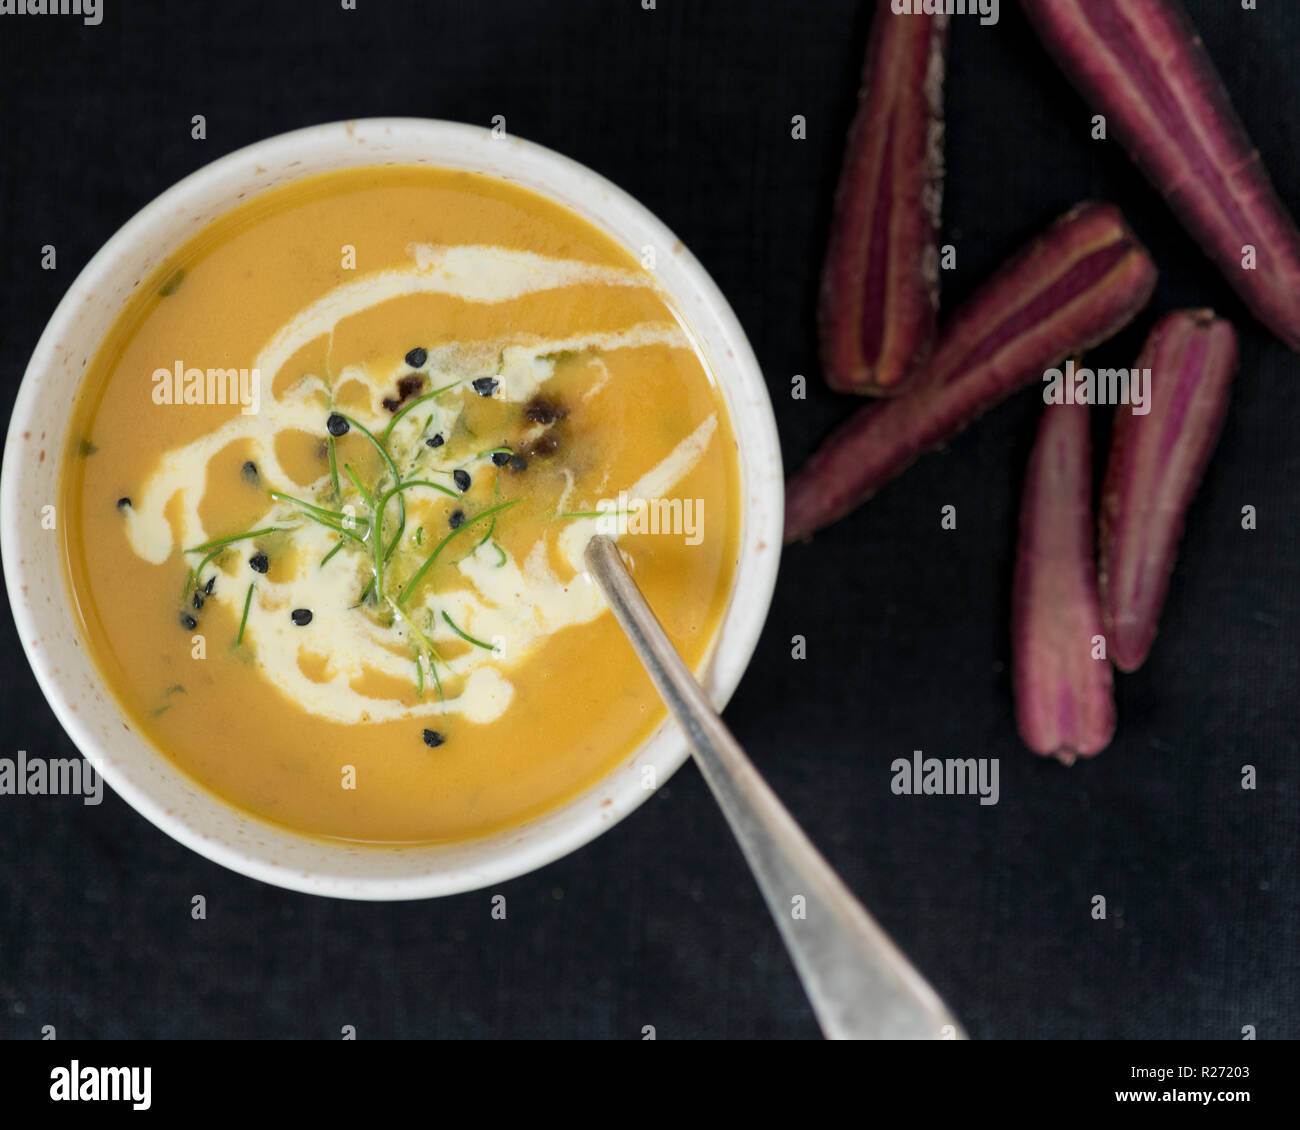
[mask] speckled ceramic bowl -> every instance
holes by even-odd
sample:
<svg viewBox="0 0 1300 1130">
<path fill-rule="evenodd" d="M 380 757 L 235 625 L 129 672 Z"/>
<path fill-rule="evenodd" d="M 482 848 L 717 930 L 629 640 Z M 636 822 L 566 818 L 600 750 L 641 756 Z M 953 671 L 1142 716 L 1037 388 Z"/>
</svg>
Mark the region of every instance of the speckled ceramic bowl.
<svg viewBox="0 0 1300 1130">
<path fill-rule="evenodd" d="M 666 722 L 627 762 L 569 804 L 508 831 L 451 846 L 367 847 L 307 838 L 246 815 L 209 792 L 170 763 L 127 721 L 87 653 L 72 611 L 61 554 L 62 535 L 42 528 L 41 507 L 54 501 L 71 405 L 88 363 L 127 298 L 168 252 L 243 199 L 306 175 L 360 165 L 422 163 L 486 173 L 521 184 L 557 200 L 638 253 L 648 245 L 657 249 L 655 276 L 692 331 L 721 388 L 739 444 L 743 506 L 740 559 L 725 621 L 701 676 L 719 706 L 731 696 L 756 645 L 770 602 L 780 553 L 783 506 L 782 470 L 771 406 L 750 345 L 723 296 L 680 241 L 636 201 L 591 171 L 544 148 L 467 125 L 417 119 L 378 119 L 318 126 L 272 138 L 227 156 L 196 172 L 153 201 L 112 237 L 75 280 L 46 328 L 29 363 L 10 425 L 0 486 L 4 563 L 9 595 L 21 640 L 44 693 L 66 731 L 119 795 L 174 838 L 212 860 L 257 879 L 310 893 L 373 900 L 431 897 L 475 889 L 526 873 L 588 842 L 646 800 L 640 768 L 651 763 L 661 784 L 688 754 L 675 725 Z"/>
</svg>

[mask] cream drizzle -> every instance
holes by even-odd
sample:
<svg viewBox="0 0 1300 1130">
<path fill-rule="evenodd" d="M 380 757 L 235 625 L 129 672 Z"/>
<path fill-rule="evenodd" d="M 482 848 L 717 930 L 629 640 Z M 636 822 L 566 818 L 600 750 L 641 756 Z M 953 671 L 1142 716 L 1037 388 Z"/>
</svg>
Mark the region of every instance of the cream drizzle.
<svg viewBox="0 0 1300 1130">
<path fill-rule="evenodd" d="M 301 517 L 289 505 L 277 504 L 261 525 L 291 525 L 298 567 L 287 581 L 258 577 L 246 631 L 262 675 L 290 699 L 317 716 L 348 725 L 458 713 L 470 722 L 491 722 L 507 710 L 514 690 L 505 673 L 557 631 L 596 619 L 606 608 L 583 568 L 583 551 L 599 520 L 574 518 L 562 531 L 558 548 L 574 575 L 563 581 L 553 572 L 541 540 L 522 563 L 487 542 L 455 564 L 469 588 L 438 593 L 436 605 L 468 633 L 495 646 L 492 651 L 475 647 L 441 667 L 462 680 L 460 693 L 441 702 L 434 695 L 414 706 L 361 694 L 352 685 L 370 672 L 411 680 L 415 661 L 410 635 L 400 620 L 389 629 L 356 608 L 357 569 L 317 565 L 335 544 L 336 534 Z M 331 389 L 321 377 L 311 374 L 270 396 L 280 369 L 303 347 L 332 332 L 341 320 L 392 299 L 415 293 L 446 293 L 472 302 L 501 303 L 537 291 L 577 285 L 652 286 L 645 274 L 492 247 L 413 247 L 414 266 L 378 272 L 333 289 L 276 332 L 257 358 L 264 393 L 258 414 L 236 416 L 215 430 L 161 456 L 126 515 L 126 534 L 136 555 L 159 565 L 179 549 L 211 539 L 199 516 L 209 460 L 233 441 L 248 441 L 264 480 L 291 483 L 275 453 L 275 436 L 288 428 L 318 433 L 327 412 Z M 690 342 L 677 324 L 665 322 L 543 341 L 511 337 L 493 341 L 453 343 L 432 351 L 427 371 L 432 387 L 491 373 L 499 378 L 499 398 L 526 401 L 554 374 L 554 353 L 604 351 L 659 345 L 690 350 Z M 716 431 L 717 415 L 710 415 L 662 461 L 626 490 L 634 498 L 664 497 L 698 463 Z M 402 371 L 373 375 L 354 365 L 341 371 L 335 385 L 358 380 L 371 390 L 370 411 L 362 421 L 378 434 L 387 417 L 378 401 Z M 242 614 L 247 573 L 237 580 L 222 574 L 208 599 Z M 458 638 L 437 613 L 424 633 L 434 644 Z M 450 431 L 461 409 L 457 403 L 437 406 L 435 430 Z M 300 654 L 325 656 L 323 680 L 310 677 L 301 669 Z M 424 629 L 434 598 L 412 601 L 408 614 Z M 287 613 L 300 606 L 314 610 L 309 632 L 295 626 Z M 164 510 L 179 495 L 176 535 Z M 302 490 L 309 499 L 328 486 L 325 476 Z M 421 427 L 415 411 L 406 415 L 396 431 Z"/>
</svg>

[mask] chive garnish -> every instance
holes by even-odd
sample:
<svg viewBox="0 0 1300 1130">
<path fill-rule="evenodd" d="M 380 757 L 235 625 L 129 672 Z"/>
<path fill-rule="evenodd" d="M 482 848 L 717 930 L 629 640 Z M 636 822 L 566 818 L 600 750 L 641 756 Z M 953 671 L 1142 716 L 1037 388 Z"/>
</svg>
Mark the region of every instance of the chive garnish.
<svg viewBox="0 0 1300 1130">
<path fill-rule="evenodd" d="M 466 641 L 474 645 L 487 650 L 495 650 L 493 645 L 484 642 L 470 635 L 457 626 L 452 620 L 445 610 L 441 613 L 443 619 L 457 636 Z"/>
<path fill-rule="evenodd" d="M 327 440 L 328 454 L 332 484 L 335 497 L 338 497 L 341 493 L 341 485 L 339 479 L 334 437 L 330 435 Z"/>
<path fill-rule="evenodd" d="M 387 501 L 400 492 L 412 487 L 421 486 L 430 488 L 452 498 L 459 498 L 459 494 L 444 486 L 427 480 L 408 480 L 393 487 L 382 496 L 379 506 L 382 511 Z"/>
<path fill-rule="evenodd" d="M 434 563 L 444 547 L 454 538 L 461 534 L 476 522 L 502 511 L 516 504 L 520 500 L 514 499 L 489 508 L 470 518 L 461 526 L 444 536 L 432 552 L 425 560 L 410 579 L 397 598 L 396 603 L 400 606 L 405 605 L 411 594 Z"/>
<path fill-rule="evenodd" d="M 262 528 L 212 540 L 184 550 L 184 554 L 202 552 L 218 547 L 223 547 L 234 542 L 275 532 L 279 532 L 293 529 L 295 527 L 282 527 L 275 526 Z"/>
<path fill-rule="evenodd" d="M 438 484 L 423 480 L 413 480 L 399 483 L 383 494 L 374 510 L 372 525 L 376 531 L 375 542 L 375 576 L 363 592 L 361 600 L 365 600 L 372 588 L 377 588 L 382 592 L 383 567 L 391 557 L 399 541 L 405 526 L 405 516 L 403 511 L 398 528 L 384 552 L 380 553 L 380 538 L 379 534 L 388 502 L 396 495 L 400 498 L 405 490 L 414 487 L 427 487 L 454 498 L 458 496 L 452 491 Z"/>
<path fill-rule="evenodd" d="M 496 520 L 495 515 L 488 529 L 481 540 L 475 545 L 475 551 L 492 538 L 495 530 Z M 499 497 L 500 476 L 499 472 L 494 476 L 493 499 L 494 505 Z"/>
<path fill-rule="evenodd" d="M 222 553 L 233 543 L 243 540 L 271 533 L 291 530 L 296 527 L 286 527 L 272 526 L 215 539 L 183 551 L 185 553 L 198 553 L 206 550 L 210 551 L 188 575 L 181 600 L 187 599 L 191 586 L 197 586 L 200 576 L 207 565 Z"/>
<path fill-rule="evenodd" d="M 402 608 L 390 599 L 388 602 L 393 616 L 401 618 L 418 640 L 420 646 L 428 656 L 430 669 L 439 693 L 440 701 L 443 697 L 441 685 L 437 670 L 437 663 L 443 661 L 441 655 L 436 648 L 414 623 Z"/>
<path fill-rule="evenodd" d="M 405 607 L 453 537 L 479 521 L 490 522 L 475 549 L 492 541 L 497 515 L 520 500 L 499 503 L 499 477 L 494 483 L 492 505 L 467 519 L 440 539 L 400 589 L 384 577 L 404 535 L 407 523 L 406 491 L 422 487 L 457 500 L 472 486 L 469 473 L 462 468 L 427 470 L 426 474 L 450 476 L 454 486 L 400 475 L 395 461 L 408 451 L 407 439 L 396 456 L 387 447 L 394 430 L 412 409 L 460 386 L 465 381 L 454 381 L 416 398 L 396 412 L 381 431 L 374 432 L 354 418 L 335 410 L 332 395 L 326 429 L 333 496 L 327 495 L 323 484 L 313 501 L 278 490 L 266 490 L 272 502 L 293 508 L 294 514 L 283 523 L 216 538 L 182 551 L 207 554 L 187 579 L 186 597 L 191 585 L 200 586 L 203 568 L 234 543 L 300 527 L 299 517 L 307 519 L 331 531 L 338 538 L 319 562 L 322 569 L 348 542 L 366 546 L 372 573 L 360 603 L 370 599 L 377 622 L 408 633 L 416 661 L 416 694 L 423 699 L 428 681 L 432 681 L 445 710 L 446 701 L 438 668 L 444 661 L 430 638 L 438 613 L 426 607 L 423 633 Z M 383 464 L 376 481 L 364 482 L 357 468 L 339 461 L 334 440 L 355 429 L 374 449 Z M 350 507 L 343 507 L 340 468 L 369 512 L 355 519 Z M 254 584 L 246 590 L 235 646 L 241 646 L 251 612 Z M 425 440 L 437 412 L 426 415 L 414 445 L 415 455 L 408 476 L 426 447 Z M 455 635 L 473 645 L 491 651 L 493 646 L 466 633 L 444 611 L 443 618 Z M 511 448 L 502 445 L 478 453 L 499 463 L 510 456 Z M 399 507 L 395 524 L 387 520 L 387 506 L 396 497 Z M 292 618 L 300 626 L 308 621 L 309 610 L 293 609 Z M 423 547 L 425 528 L 422 524 L 414 531 L 413 544 Z M 501 547 L 492 542 L 503 566 L 509 558 Z M 245 477 L 255 482 L 256 472 L 251 465 L 245 467 Z M 440 446 L 441 435 L 431 442 Z"/>
<path fill-rule="evenodd" d="M 290 495 L 277 491 L 267 491 L 268 495 L 277 501 L 286 502 L 298 507 L 302 510 L 305 516 L 346 537 L 359 543 L 364 543 L 365 539 L 355 534 L 343 525 L 348 519 L 347 515 L 319 507 Z"/>
<path fill-rule="evenodd" d="M 396 425 L 415 407 L 420 404 L 428 401 L 458 386 L 462 382 L 458 380 L 427 393 L 411 401 L 399 410 L 390 420 L 383 433 L 382 440 L 385 447 Z"/>
<path fill-rule="evenodd" d="M 374 447 L 380 456 L 392 478 L 394 483 L 401 483 L 401 478 L 394 463 L 385 446 L 364 426 L 351 417 L 340 413 L 344 420 L 357 429 Z M 399 508 L 399 526 L 404 528 L 406 517 L 404 498 L 399 492 L 398 496 Z M 377 529 L 376 534 L 382 533 L 382 529 Z"/>
<path fill-rule="evenodd" d="M 241 620 L 236 642 L 236 647 L 241 645 L 248 618 L 255 582 L 250 582 L 247 592 Z"/>
<path fill-rule="evenodd" d="M 350 466 L 345 464 L 343 469 L 368 505 L 373 509 L 375 504 L 374 499 L 370 492 L 366 489 Z"/>
</svg>

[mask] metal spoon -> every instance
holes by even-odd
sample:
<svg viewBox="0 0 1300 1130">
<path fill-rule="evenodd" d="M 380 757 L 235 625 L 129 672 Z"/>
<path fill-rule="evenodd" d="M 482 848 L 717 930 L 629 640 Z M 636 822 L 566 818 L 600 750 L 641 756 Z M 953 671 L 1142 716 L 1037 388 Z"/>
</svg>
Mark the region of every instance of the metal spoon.
<svg viewBox="0 0 1300 1130">
<path fill-rule="evenodd" d="M 584 552 L 587 567 L 664 700 L 684 730 L 696 760 L 741 847 L 782 936 L 825 1036 L 836 1039 L 965 1039 L 965 1033 L 938 996 L 834 872 L 754 768 L 671 643 L 609 537 L 596 534 Z"/>
</svg>

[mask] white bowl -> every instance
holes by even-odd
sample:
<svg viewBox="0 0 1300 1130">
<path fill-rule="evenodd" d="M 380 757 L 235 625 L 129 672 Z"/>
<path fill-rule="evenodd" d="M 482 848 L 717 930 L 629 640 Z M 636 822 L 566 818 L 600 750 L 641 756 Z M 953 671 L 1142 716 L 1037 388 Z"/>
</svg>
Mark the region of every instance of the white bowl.
<svg viewBox="0 0 1300 1130">
<path fill-rule="evenodd" d="M 101 340 L 132 292 L 173 249 L 245 198 L 310 174 L 370 164 L 426 164 L 481 172 L 523 185 L 563 204 L 638 254 L 647 245 L 657 248 L 655 278 L 693 334 L 722 391 L 738 443 L 742 501 L 740 554 L 729 606 L 702 678 L 719 707 L 730 698 L 753 652 L 771 600 L 782 542 L 783 480 L 773 414 L 760 371 L 740 325 L 713 281 L 671 232 L 636 201 L 594 172 L 543 147 L 463 124 L 417 119 L 374 119 L 317 126 L 282 135 L 237 151 L 193 173 L 145 207 L 111 238 L 75 280 L 49 322 L 28 365 L 10 424 L 0 485 L 4 569 L 17 628 L 39 684 L 64 729 L 118 795 L 169 835 L 217 863 L 269 883 L 316 894 L 370 900 L 424 898 L 472 890 L 529 872 L 587 843 L 647 799 L 639 767 L 653 764 L 660 785 L 686 760 L 687 750 L 676 725 L 666 721 L 627 762 L 561 808 L 498 834 L 453 845 L 385 847 L 354 845 L 304 837 L 243 813 L 203 788 L 160 754 L 124 716 L 82 644 L 62 566 L 62 534 L 41 529 L 41 508 L 57 499 L 57 479 L 75 391 Z"/>
</svg>

